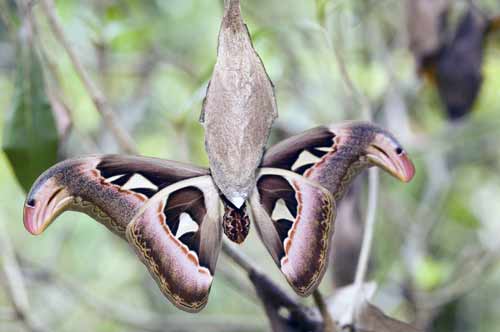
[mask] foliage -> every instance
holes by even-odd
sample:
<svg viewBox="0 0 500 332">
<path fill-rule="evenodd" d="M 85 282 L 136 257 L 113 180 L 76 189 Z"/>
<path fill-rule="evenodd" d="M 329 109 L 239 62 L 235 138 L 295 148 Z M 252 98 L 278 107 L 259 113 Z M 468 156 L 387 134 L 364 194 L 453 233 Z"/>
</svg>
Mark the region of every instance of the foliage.
<svg viewBox="0 0 500 332">
<path fill-rule="evenodd" d="M 52 109 L 45 91 L 45 87 L 42 66 L 33 49 L 24 45 L 17 51 L 18 59 L 12 109 L 8 114 L 5 124 L 2 148 L 9 160 L 15 175 L 24 190 L 28 191 L 36 178 L 46 169 L 57 161 L 58 143 L 58 134 Z"/>
<path fill-rule="evenodd" d="M 498 214 L 500 157 L 498 128 L 500 116 L 500 51 L 499 34 L 491 35 L 483 65 L 484 85 L 471 115 L 459 123 L 448 123 L 434 87 L 416 77 L 413 59 L 407 48 L 402 0 L 368 1 L 278 1 L 242 1 L 242 10 L 255 46 L 276 88 L 279 117 L 271 133 L 271 143 L 313 126 L 363 118 L 359 101 L 349 93 L 338 67 L 334 47 L 338 47 L 356 88 L 365 96 L 374 112 L 374 120 L 391 129 L 405 144 L 417 167 L 417 177 L 407 187 L 381 176 L 374 250 L 369 277 L 379 285 L 373 302 L 386 313 L 432 331 L 494 332 L 500 324 L 497 300 L 500 289 L 498 266 Z M 268 330 L 267 319 L 244 273 L 225 257 L 220 258 L 208 308 L 196 316 L 180 313 L 162 298 L 144 269 L 123 243 L 81 214 L 64 214 L 45 236 L 33 238 L 22 228 L 22 206 L 25 196 L 15 179 L 26 189 L 43 169 L 55 162 L 58 149 L 64 158 L 87 153 L 120 151 L 65 52 L 52 33 L 39 0 L 30 7 L 35 18 L 34 47 L 21 54 L 16 52 L 17 18 L 3 9 L 15 2 L 1 0 L 0 5 L 0 101 L 0 128 L 5 152 L 0 158 L 0 222 L 5 225 L 24 276 L 35 317 L 55 331 L 124 331 L 213 330 Z M 99 0 L 83 1 L 57 1 L 57 10 L 72 47 L 116 114 L 121 125 L 134 137 L 140 154 L 207 165 L 202 128 L 198 121 L 206 86 L 216 60 L 217 37 L 222 11 L 222 1 L 171 0 L 167 1 Z M 55 136 L 55 122 L 43 90 L 45 74 L 70 110 L 74 129 L 64 141 Z M 273 279 L 290 291 L 252 230 L 241 249 Z M 24 327 L 13 310 L 7 289 L 2 279 L 0 291 L 0 331 L 24 331 Z M 362 182 L 354 200 L 356 222 L 363 223 L 366 203 L 366 181 Z M 485 13 L 500 13 L 497 0 L 474 1 Z M 326 277 L 321 287 L 324 294 L 332 294 L 333 282 Z M 348 228 L 345 238 L 352 239 L 357 227 Z M 20 81 L 17 69 L 30 78 Z M 304 298 L 301 303 L 310 305 L 313 300 Z M 461 11 L 467 1 L 457 1 Z"/>
</svg>

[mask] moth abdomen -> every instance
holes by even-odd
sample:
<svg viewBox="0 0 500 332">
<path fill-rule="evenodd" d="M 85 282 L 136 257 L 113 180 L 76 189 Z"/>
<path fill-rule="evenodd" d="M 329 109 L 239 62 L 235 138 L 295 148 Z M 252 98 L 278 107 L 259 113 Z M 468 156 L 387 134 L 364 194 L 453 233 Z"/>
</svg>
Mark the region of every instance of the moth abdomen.
<svg viewBox="0 0 500 332">
<path fill-rule="evenodd" d="M 238 209 L 231 203 L 224 198 L 223 199 L 224 205 L 223 226 L 223 230 L 225 235 L 232 241 L 239 244 L 245 240 L 248 235 L 250 227 L 250 220 L 246 208 L 245 204 Z"/>
</svg>

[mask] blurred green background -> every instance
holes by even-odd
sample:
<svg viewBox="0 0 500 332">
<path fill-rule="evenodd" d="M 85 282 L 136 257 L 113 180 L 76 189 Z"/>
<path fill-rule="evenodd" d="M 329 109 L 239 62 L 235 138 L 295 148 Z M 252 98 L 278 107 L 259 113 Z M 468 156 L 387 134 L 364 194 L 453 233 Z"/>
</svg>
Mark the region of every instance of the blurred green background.
<svg viewBox="0 0 500 332">
<path fill-rule="evenodd" d="M 413 59 L 408 49 L 403 1 L 252 0 L 242 2 L 242 11 L 257 49 L 276 88 L 279 116 L 274 126 L 270 143 L 317 125 L 362 118 L 361 107 L 344 84 L 336 62 L 333 45 L 337 45 L 357 89 L 369 99 L 375 121 L 394 131 L 416 163 L 417 176 L 408 186 L 397 182 L 385 174 L 381 176 L 376 232 L 370 280 L 376 280 L 379 289 L 373 301 L 392 316 L 415 322 L 431 331 L 496 331 L 500 323 L 500 272 L 498 268 L 500 217 L 500 134 L 500 34 L 496 34 L 488 42 L 485 54 L 483 89 L 471 115 L 459 123 L 449 123 L 433 86 L 418 79 Z M 56 4 L 66 34 L 82 63 L 109 101 L 121 123 L 133 137 L 141 154 L 208 166 L 201 126 L 198 119 L 205 91 L 216 58 L 217 36 L 223 8 L 223 1 L 191 0 L 94 0 L 84 1 L 60 0 Z M 182 313 L 165 300 L 127 244 L 84 215 L 66 212 L 42 236 L 34 237 L 25 231 L 21 221 L 24 194 L 4 153 L 0 156 L 0 219 L 25 277 L 32 311 L 35 317 L 52 331 L 189 331 L 201 328 L 208 331 L 267 331 L 269 327 L 261 304 L 238 285 L 252 288 L 244 273 L 222 254 L 208 305 L 197 315 Z M 59 141 L 59 159 L 87 153 L 112 153 L 120 151 L 74 70 L 63 48 L 54 38 L 37 0 L 28 5 L 36 24 L 35 46 L 46 58 L 42 61 L 51 85 L 71 115 L 72 128 L 67 137 Z M 15 40 L 23 39 L 23 13 L 11 1 L 1 0 L 0 51 L 0 132 L 15 105 L 16 71 L 20 59 Z M 240 249 L 291 293 L 290 289 L 253 231 Z M 6 287 L 0 288 L 0 331 L 26 331 L 26 327 L 13 314 Z M 487 13 L 500 13 L 499 1 L 475 1 Z M 362 181 L 356 204 L 364 217 L 367 181 Z M 333 293 L 332 273 L 327 272 L 321 288 L 327 296 Z M 465 4 L 457 0 L 459 13 Z"/>
</svg>

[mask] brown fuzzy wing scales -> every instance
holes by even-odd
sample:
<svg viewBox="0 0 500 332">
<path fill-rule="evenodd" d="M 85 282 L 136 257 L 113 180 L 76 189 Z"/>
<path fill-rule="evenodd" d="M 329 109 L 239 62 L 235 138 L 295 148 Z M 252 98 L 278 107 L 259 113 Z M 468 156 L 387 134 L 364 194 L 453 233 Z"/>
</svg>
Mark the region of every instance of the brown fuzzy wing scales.
<svg viewBox="0 0 500 332">
<path fill-rule="evenodd" d="M 86 213 L 103 224 L 119 236 L 124 237 L 125 230 L 128 224 L 143 205 L 155 194 L 162 189 L 172 184 L 185 179 L 206 175 L 208 170 L 185 164 L 152 158 L 112 155 L 101 155 L 84 157 L 66 160 L 53 166 L 41 175 L 33 185 L 27 197 L 24 212 L 24 223 L 27 230 L 34 234 L 38 234 L 45 230 L 56 217 L 65 211 L 70 210 Z"/>
<path fill-rule="evenodd" d="M 285 276 L 287 280 L 297 293 L 303 296 L 311 294 L 321 280 L 326 269 L 331 237 L 333 233 L 333 224 L 335 213 L 335 203 L 333 198 L 327 190 L 301 176 L 289 171 L 269 168 L 262 168 L 259 173 L 257 183 L 257 188 L 253 193 L 250 200 L 250 205 L 258 233 L 267 249 Z"/>
<path fill-rule="evenodd" d="M 363 150 L 373 139 L 374 135 L 382 130 L 372 124 L 361 122 L 354 122 L 340 125 L 336 127 L 318 127 L 289 138 L 270 148 L 264 156 L 262 166 L 288 170 L 305 177 L 329 190 L 334 197 L 336 201 L 340 200 L 347 186 L 362 169 L 369 165 L 363 159 Z"/>
<path fill-rule="evenodd" d="M 217 191 L 210 176 L 204 176 L 186 180 L 165 188 L 153 197 L 144 207 L 128 226 L 126 236 L 140 259 L 146 266 L 164 295 L 180 309 L 191 312 L 196 312 L 202 309 L 206 304 L 214 274 L 217 259 L 221 245 L 222 229 L 220 225 L 219 200 Z"/>
</svg>

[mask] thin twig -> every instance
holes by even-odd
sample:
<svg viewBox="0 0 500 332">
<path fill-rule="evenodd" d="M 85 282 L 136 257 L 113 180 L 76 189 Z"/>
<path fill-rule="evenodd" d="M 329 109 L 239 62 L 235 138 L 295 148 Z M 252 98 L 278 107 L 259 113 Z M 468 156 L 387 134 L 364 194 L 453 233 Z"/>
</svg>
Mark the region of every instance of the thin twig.
<svg viewBox="0 0 500 332">
<path fill-rule="evenodd" d="M 313 297 L 316 304 L 318 308 L 323 319 L 323 324 L 324 332 L 336 332 L 336 325 L 330 313 L 322 295 L 318 289 L 316 289 L 313 293 Z"/>
<path fill-rule="evenodd" d="M 369 182 L 368 187 L 369 193 L 366 219 L 362 245 L 355 278 L 355 283 L 360 289 L 365 279 L 369 258 L 373 240 L 374 231 L 374 227 L 376 219 L 376 212 L 378 197 L 379 177 L 379 173 L 377 169 L 371 169 L 369 175 Z"/>
<path fill-rule="evenodd" d="M 326 19 L 320 22 L 320 28 L 327 45 L 333 52 L 337 67 L 338 67 L 342 80 L 349 94 L 349 98 L 353 101 L 357 101 L 361 105 L 363 117 L 370 121 L 371 118 L 371 109 L 370 104 L 368 100 L 365 95 L 360 92 L 356 87 L 349 73 L 343 57 L 342 51 L 341 50 L 339 34 L 333 40 L 330 38 L 328 30 L 326 26 Z M 337 25 L 337 30 L 340 30 L 340 25 Z"/>
<path fill-rule="evenodd" d="M 9 307 L 4 308 L 3 306 L 1 309 L 0 307 L 0 321 L 15 321 L 17 318 L 16 312 Z"/>
<path fill-rule="evenodd" d="M 363 304 L 364 296 L 362 290 L 368 267 L 374 234 L 376 218 L 376 211 L 378 198 L 379 176 L 378 169 L 375 168 L 370 170 L 368 188 L 369 192 L 366 218 L 361 249 L 355 276 L 354 287 L 354 296 L 347 320 L 342 322 L 342 326 L 355 326 L 355 318 L 357 315 L 358 308 Z"/>
<path fill-rule="evenodd" d="M 134 142 L 128 132 L 121 127 L 117 118 L 110 106 L 106 98 L 96 85 L 92 80 L 79 59 L 76 52 L 72 47 L 65 33 L 59 18 L 57 15 L 55 5 L 53 0 L 41 0 L 42 7 L 48 19 L 53 34 L 65 50 L 72 63 L 77 74 L 80 78 L 85 88 L 90 96 L 95 107 L 102 117 L 106 125 L 114 135 L 119 145 L 126 153 L 137 154 L 137 150 Z"/>
<path fill-rule="evenodd" d="M 323 321 L 318 314 L 302 306 L 296 299 L 291 296 L 275 283 L 252 262 L 238 250 L 236 250 L 228 240 L 224 238 L 222 249 L 223 252 L 239 266 L 246 271 L 250 280 L 253 284 L 260 299 L 264 307 L 273 331 L 285 331 L 285 326 L 287 331 L 318 331 L 323 325 Z M 283 317 L 280 311 L 285 310 L 290 314 L 286 317 Z M 292 330 L 289 326 L 296 326 Z"/>
<path fill-rule="evenodd" d="M 234 330 L 243 331 L 251 331 L 263 328 L 263 324 L 241 317 L 230 317 L 225 315 L 205 316 L 200 317 L 196 320 L 186 319 L 183 315 L 158 313 L 134 307 L 130 307 L 107 299 L 99 296 L 89 291 L 82 287 L 81 283 L 44 266 L 41 266 L 23 259 L 24 271 L 25 275 L 35 282 L 50 282 L 57 283 L 59 287 L 67 290 L 67 293 L 77 298 L 86 306 L 104 318 L 112 320 L 122 325 L 137 329 L 153 332 L 180 331 L 188 331 L 197 330 L 202 328 L 209 331 L 230 331 Z"/>
<path fill-rule="evenodd" d="M 241 295 L 243 295 L 249 299 L 252 303 L 260 305 L 260 301 L 257 296 L 254 289 L 252 288 L 247 279 L 243 279 L 243 277 L 239 274 L 235 273 L 232 267 L 227 264 L 219 264 L 217 267 L 217 272 L 218 276 L 226 281 L 228 285 Z"/>
<path fill-rule="evenodd" d="M 357 309 L 362 302 L 362 287 L 365 279 L 372 247 L 376 217 L 377 202 L 378 198 L 379 176 L 378 170 L 375 168 L 370 170 L 368 188 L 369 192 L 366 218 L 361 251 L 358 262 L 354 283 L 355 287 L 354 298 L 349 313 L 348 322 L 342 322 L 342 325 L 349 325 L 354 326 Z M 369 121 L 373 120 L 372 112 L 368 98 L 358 90 L 353 82 L 345 64 L 340 47 L 339 38 L 335 38 L 333 44 L 329 37 L 324 22 L 322 25 L 322 31 L 329 47 L 333 50 L 338 68 L 343 81 L 349 92 L 350 98 L 357 101 L 362 107 L 362 115 L 365 120 Z M 340 30 L 340 25 L 337 25 L 337 30 Z"/>
<path fill-rule="evenodd" d="M 231 259 L 235 263 L 239 266 L 249 274 L 257 271 L 260 272 L 258 268 L 245 256 L 239 251 L 234 249 L 232 244 L 228 240 L 224 238 L 222 246 L 222 252 Z"/>
<path fill-rule="evenodd" d="M 0 222 L 0 252 L 2 260 L 3 275 L 9 299 L 15 312 L 16 318 L 20 320 L 29 331 L 34 332 L 41 332 L 46 330 L 33 318 L 31 313 L 27 289 L 24 278 L 15 255 L 13 247 L 2 219 Z"/>
<path fill-rule="evenodd" d="M 24 24 L 30 29 L 29 34 L 31 39 L 32 47 L 38 51 L 38 55 L 42 64 L 43 64 L 42 68 L 44 72 L 44 80 L 45 90 L 48 96 L 53 95 L 61 100 L 62 98 L 56 90 L 59 85 L 61 75 L 58 70 L 57 66 L 51 59 L 46 46 L 40 38 L 39 25 L 31 9 L 34 4 L 26 3 L 22 0 L 18 0 L 18 6 L 21 8 L 20 13 L 24 15 L 23 18 Z M 80 146 L 85 153 L 94 153 L 99 150 L 95 142 L 91 138 L 87 137 L 77 128 L 73 126 L 73 115 L 70 109 L 66 107 L 66 110 L 70 119 L 73 133 L 78 136 L 80 141 L 82 144 Z M 59 154 L 66 155 L 64 149 L 60 149 Z M 63 99 L 60 103 L 66 104 Z"/>
<path fill-rule="evenodd" d="M 1 0 L 0 3 L 0 19 L 3 23 L 5 26 L 10 38 L 13 38 L 13 34 L 14 34 L 16 30 L 15 23 L 13 22 L 9 8 L 9 5 L 6 0 Z"/>
</svg>

